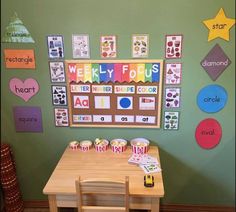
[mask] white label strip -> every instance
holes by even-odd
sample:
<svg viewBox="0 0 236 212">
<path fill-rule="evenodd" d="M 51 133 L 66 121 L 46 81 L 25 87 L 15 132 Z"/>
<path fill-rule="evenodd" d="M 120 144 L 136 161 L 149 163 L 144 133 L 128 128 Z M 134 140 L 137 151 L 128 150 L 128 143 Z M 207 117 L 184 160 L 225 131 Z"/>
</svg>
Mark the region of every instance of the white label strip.
<svg viewBox="0 0 236 212">
<path fill-rule="evenodd" d="M 154 124 L 156 119 L 156 117 L 154 116 L 136 116 L 136 121 L 137 123 L 141 123 Z"/>
<path fill-rule="evenodd" d="M 130 122 L 128 123 L 134 122 L 134 116 L 130 116 L 120 115 L 115 115 L 115 122 L 122 122 L 127 123 Z"/>
<path fill-rule="evenodd" d="M 137 94 L 157 94 L 157 86 L 137 86 Z"/>
<path fill-rule="evenodd" d="M 93 122 L 112 122 L 112 116 L 110 115 L 93 115 Z"/>
<path fill-rule="evenodd" d="M 92 85 L 92 93 L 112 93 L 112 86 L 110 85 Z"/>
<path fill-rule="evenodd" d="M 79 122 L 77 123 L 82 122 L 92 122 L 92 116 L 90 115 L 73 115 L 73 122 Z"/>
<path fill-rule="evenodd" d="M 130 86 L 122 85 L 120 86 L 114 86 L 114 89 L 115 93 L 124 94 L 131 93 L 135 93 L 135 86 Z"/>
<path fill-rule="evenodd" d="M 70 89 L 71 93 L 90 93 L 90 85 L 72 85 L 74 84 L 70 85 Z"/>
</svg>

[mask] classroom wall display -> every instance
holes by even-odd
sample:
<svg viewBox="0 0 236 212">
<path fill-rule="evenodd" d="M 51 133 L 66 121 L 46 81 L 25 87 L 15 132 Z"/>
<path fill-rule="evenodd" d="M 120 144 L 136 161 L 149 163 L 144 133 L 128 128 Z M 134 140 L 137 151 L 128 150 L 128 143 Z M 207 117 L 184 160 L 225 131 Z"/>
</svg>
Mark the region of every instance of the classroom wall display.
<svg viewBox="0 0 236 212">
<path fill-rule="evenodd" d="M 15 106 L 14 108 L 13 106 L 13 113 L 14 117 L 15 125 L 16 132 L 42 132 L 43 130 L 42 123 L 42 119 L 41 108 L 39 107 L 20 106 Z"/>
<path fill-rule="evenodd" d="M 231 63 L 231 61 L 220 46 L 219 44 L 216 44 L 210 51 L 202 61 L 201 60 L 201 65 L 205 71 L 206 71 L 210 78 L 214 81 L 220 76 Z"/>
<path fill-rule="evenodd" d="M 48 53 L 48 57 L 51 59 L 65 58 L 64 57 L 64 47 L 63 36 L 61 35 L 48 35 L 47 38 Z"/>
<path fill-rule="evenodd" d="M 214 18 L 203 21 L 204 25 L 209 29 L 208 40 L 209 41 L 210 41 L 217 38 L 221 38 L 227 41 L 229 41 L 229 31 L 235 24 L 235 19 L 227 18 L 223 9 L 222 7 Z"/>
<path fill-rule="evenodd" d="M 167 130 L 178 130 L 179 126 L 179 112 L 175 111 L 165 111 L 164 114 L 164 129 Z"/>
<path fill-rule="evenodd" d="M 18 96 L 24 100 L 26 102 L 30 100 L 33 96 L 37 94 L 39 90 L 39 86 L 38 82 L 34 79 L 33 78 L 29 78 L 23 81 L 20 79 L 16 78 L 12 78 L 9 82 L 9 87 L 12 93 L 13 93 L 17 96 Z"/>
<path fill-rule="evenodd" d="M 66 106 L 67 104 L 67 97 L 66 86 L 53 85 L 52 87 L 52 91 L 53 105 L 58 106 Z"/>
<path fill-rule="evenodd" d="M 180 106 L 180 98 L 181 88 L 180 88 L 169 87 L 165 88 L 165 107 L 168 108 L 179 108 Z"/>
<path fill-rule="evenodd" d="M 117 37 L 114 35 L 103 35 L 105 36 L 101 36 L 100 41 L 100 50 L 101 58 L 116 58 L 117 56 Z"/>
<path fill-rule="evenodd" d="M 68 109 L 66 108 L 54 108 L 55 125 L 55 126 L 60 127 L 64 127 L 69 126 L 68 111 Z"/>
<path fill-rule="evenodd" d="M 183 39 L 183 35 L 166 35 L 165 48 L 165 58 L 168 59 L 178 59 L 182 57 L 182 47 Z"/>
<path fill-rule="evenodd" d="M 174 85 L 181 84 L 182 74 L 182 63 L 166 63 L 165 66 L 165 84 L 168 85 Z"/>
<path fill-rule="evenodd" d="M 199 93 L 198 92 L 197 101 L 198 106 L 203 112 L 210 113 L 214 113 L 219 111 L 223 109 L 225 106 L 227 102 L 228 96 L 226 91 L 222 86 L 218 85 L 208 85 L 201 89 Z"/>
<path fill-rule="evenodd" d="M 135 58 L 144 58 L 148 57 L 149 49 L 149 35 L 145 34 L 140 34 L 138 35 L 132 35 L 132 57 Z"/>
<path fill-rule="evenodd" d="M 198 125 L 195 132 L 195 138 L 199 146 L 204 149 L 211 149 L 217 146 L 219 143 L 221 139 L 222 135 L 222 129 L 220 123 L 216 120 L 212 118 L 209 118 L 202 120 Z"/>
<path fill-rule="evenodd" d="M 160 122 L 162 99 L 162 80 L 163 60 L 66 60 L 65 63 L 67 79 L 67 86 L 69 110 L 69 114 L 70 126 L 75 127 L 93 126 L 96 127 L 125 127 L 160 128 Z"/>
<path fill-rule="evenodd" d="M 65 77 L 64 62 L 62 61 L 49 61 L 49 66 L 51 82 L 54 83 L 61 82 L 65 82 L 65 80 L 66 82 Z"/>
<path fill-rule="evenodd" d="M 73 58 L 90 58 L 90 52 L 89 39 L 89 35 L 81 34 L 79 35 L 72 35 L 72 44 L 73 54 Z"/>
<path fill-rule="evenodd" d="M 34 39 L 31 36 L 29 32 L 22 22 L 18 17 L 17 13 L 15 12 L 13 16 L 11 17 L 9 25 L 6 28 L 4 34 L 2 38 L 2 42 L 9 43 L 35 43 Z"/>
<path fill-rule="evenodd" d="M 35 69 L 35 61 L 34 50 L 32 49 L 4 49 L 5 64 L 6 68 L 13 69 Z"/>
</svg>

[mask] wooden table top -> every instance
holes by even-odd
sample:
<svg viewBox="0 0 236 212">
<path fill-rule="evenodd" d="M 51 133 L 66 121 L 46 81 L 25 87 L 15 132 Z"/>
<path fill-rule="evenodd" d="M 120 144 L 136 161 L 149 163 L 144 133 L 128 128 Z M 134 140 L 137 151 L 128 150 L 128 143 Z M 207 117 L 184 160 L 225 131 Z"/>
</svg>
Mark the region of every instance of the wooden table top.
<svg viewBox="0 0 236 212">
<path fill-rule="evenodd" d="M 153 173 L 155 183 L 154 187 L 150 188 L 144 187 L 144 171 L 139 167 L 137 165 L 129 164 L 128 160 L 132 154 L 131 148 L 132 147 L 128 146 L 126 151 L 122 153 L 113 153 L 110 148 L 105 152 L 96 152 L 94 148 L 86 152 L 83 152 L 79 150 L 72 150 L 67 147 L 43 190 L 43 194 L 72 195 L 76 195 L 75 185 L 75 181 L 80 175 L 83 179 L 85 177 L 96 177 L 120 178 L 125 176 L 129 176 L 129 184 L 130 195 L 135 196 L 143 196 L 164 197 L 164 189 L 162 176 L 161 172 L 157 173 Z M 150 146 L 148 153 L 150 155 L 157 158 L 160 164 L 158 148 L 155 146 Z"/>
</svg>

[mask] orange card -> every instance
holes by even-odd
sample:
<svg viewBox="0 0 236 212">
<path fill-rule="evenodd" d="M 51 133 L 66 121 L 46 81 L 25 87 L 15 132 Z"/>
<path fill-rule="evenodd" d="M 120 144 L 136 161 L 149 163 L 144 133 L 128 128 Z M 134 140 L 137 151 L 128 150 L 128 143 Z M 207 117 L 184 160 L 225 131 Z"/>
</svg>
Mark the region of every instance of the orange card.
<svg viewBox="0 0 236 212">
<path fill-rule="evenodd" d="M 11 68 L 28 69 L 35 69 L 35 63 L 34 50 L 30 49 L 25 50 L 21 49 L 5 49 L 4 52 L 5 58 L 5 62 L 6 68 Z"/>
</svg>

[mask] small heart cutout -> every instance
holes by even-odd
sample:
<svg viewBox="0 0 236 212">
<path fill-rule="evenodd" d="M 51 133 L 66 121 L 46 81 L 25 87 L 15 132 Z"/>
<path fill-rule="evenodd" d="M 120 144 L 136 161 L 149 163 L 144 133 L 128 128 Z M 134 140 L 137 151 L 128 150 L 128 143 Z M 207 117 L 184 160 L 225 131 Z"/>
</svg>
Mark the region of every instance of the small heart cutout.
<svg viewBox="0 0 236 212">
<path fill-rule="evenodd" d="M 26 102 L 32 97 L 37 94 L 37 93 L 39 90 L 39 86 L 38 82 L 34 79 L 33 78 L 29 78 L 22 82 L 21 79 L 16 78 L 12 78 L 9 83 L 10 90 L 17 96 L 18 96 L 24 100 Z"/>
</svg>

